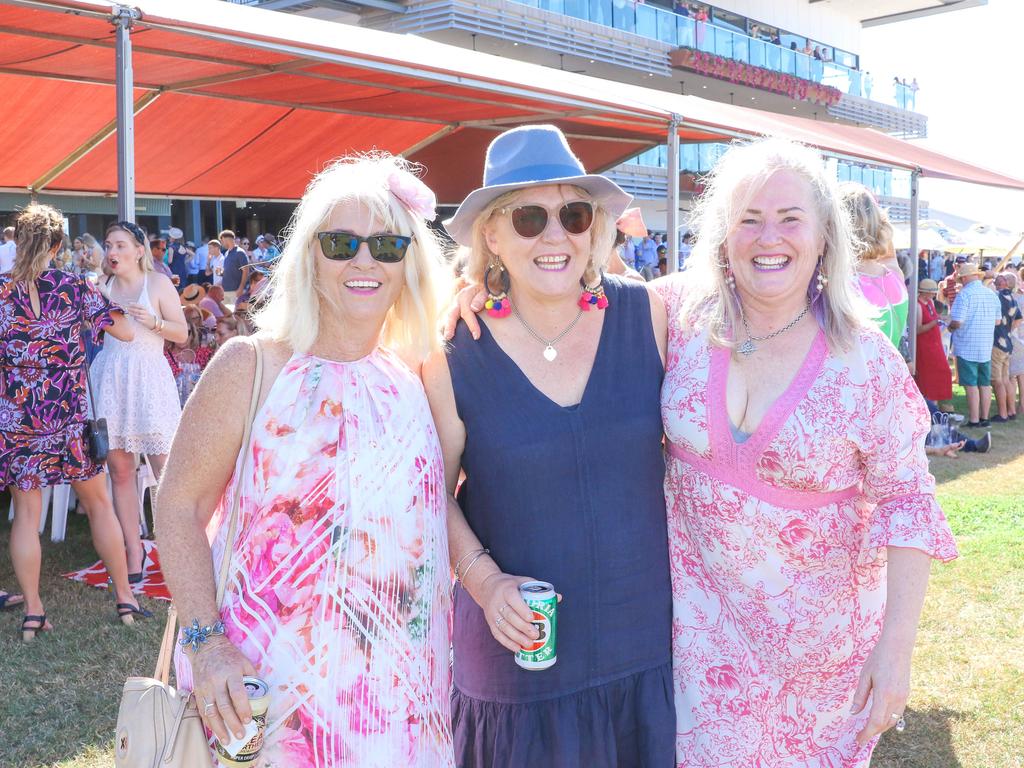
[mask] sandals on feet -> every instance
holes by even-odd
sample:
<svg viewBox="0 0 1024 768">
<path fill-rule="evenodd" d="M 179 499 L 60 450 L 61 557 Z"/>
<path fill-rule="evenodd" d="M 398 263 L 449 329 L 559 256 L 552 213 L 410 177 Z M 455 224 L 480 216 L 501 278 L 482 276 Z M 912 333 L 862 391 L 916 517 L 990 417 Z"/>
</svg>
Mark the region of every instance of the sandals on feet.
<svg viewBox="0 0 1024 768">
<path fill-rule="evenodd" d="M 139 606 L 128 603 L 117 603 L 116 609 L 118 616 L 123 624 L 128 625 L 134 624 L 135 616 L 143 618 L 150 618 L 153 616 L 152 612 Z"/>
<path fill-rule="evenodd" d="M 144 549 L 140 571 L 138 572 L 128 574 L 128 584 L 136 584 L 141 583 L 144 579 L 148 554 L 148 552 Z"/>
<path fill-rule="evenodd" d="M 12 594 L 5 591 L 0 591 L 0 611 L 14 608 L 24 604 L 24 600 L 23 596 L 16 594 Z"/>
<path fill-rule="evenodd" d="M 43 615 L 25 615 L 22 621 L 20 630 L 23 642 L 32 642 L 40 632 L 52 631 L 53 627 L 47 622 L 47 618 L 44 613 Z M 34 627 L 28 627 L 25 625 L 31 622 L 39 625 Z"/>
</svg>

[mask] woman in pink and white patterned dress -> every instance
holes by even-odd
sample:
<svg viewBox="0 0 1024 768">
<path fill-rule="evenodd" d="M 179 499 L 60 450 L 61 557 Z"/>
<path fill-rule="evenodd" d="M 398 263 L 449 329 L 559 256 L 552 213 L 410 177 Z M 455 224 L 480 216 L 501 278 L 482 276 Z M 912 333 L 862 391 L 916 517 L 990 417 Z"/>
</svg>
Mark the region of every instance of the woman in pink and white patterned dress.
<svg viewBox="0 0 1024 768">
<path fill-rule="evenodd" d="M 186 407 L 158 498 L 160 558 L 183 625 L 193 641 L 177 660 L 179 686 L 193 689 L 205 724 L 219 740 L 241 732 L 252 714 L 240 680 L 255 673 L 270 684 L 271 700 L 260 765 L 268 767 L 443 768 L 454 766 L 449 709 L 450 587 L 445 519 L 447 496 L 440 448 L 418 372 L 419 362 L 435 347 L 436 288 L 441 260 L 439 245 L 426 224 L 434 218 L 434 197 L 398 158 L 376 156 L 344 159 L 314 179 L 295 214 L 294 229 L 275 273 L 272 296 L 257 319 L 265 374 L 249 447 L 240 446 L 256 367 L 250 340 L 233 338 L 216 355 Z M 227 550 L 231 558 L 224 603 L 217 609 L 214 574 Z M 237 536 L 229 542 L 227 520 L 237 488 L 241 489 Z"/>
<path fill-rule="evenodd" d="M 957 550 L 937 502 L 923 447 L 928 424 L 926 407 L 897 351 L 874 326 L 851 288 L 854 275 L 848 227 L 836 190 L 819 157 L 806 148 L 771 140 L 733 149 L 718 164 L 698 215 L 699 241 L 683 273 L 658 282 L 669 312 L 669 350 L 661 403 L 669 453 L 666 482 L 674 608 L 673 643 L 678 765 L 688 768 L 850 768 L 867 765 L 879 734 L 892 726 L 903 729 L 914 637 L 927 583 L 930 559 L 952 560 Z"/>
</svg>

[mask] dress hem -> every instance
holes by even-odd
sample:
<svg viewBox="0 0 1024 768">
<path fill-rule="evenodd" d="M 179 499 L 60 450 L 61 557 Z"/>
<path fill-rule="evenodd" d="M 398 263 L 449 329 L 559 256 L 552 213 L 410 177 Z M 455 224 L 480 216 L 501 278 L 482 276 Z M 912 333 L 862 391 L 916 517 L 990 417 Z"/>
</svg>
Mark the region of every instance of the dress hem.
<svg viewBox="0 0 1024 768">
<path fill-rule="evenodd" d="M 507 697 L 483 696 L 467 692 L 456 683 L 452 683 L 452 691 L 465 698 L 488 704 L 515 705 L 527 705 L 551 701 L 596 689 L 638 675 L 643 674 L 667 665 L 671 667 L 672 661 L 670 657 L 663 661 L 654 663 L 619 673 L 600 678 L 581 686 L 538 697 L 533 697 L 526 699 L 511 699 Z"/>
</svg>

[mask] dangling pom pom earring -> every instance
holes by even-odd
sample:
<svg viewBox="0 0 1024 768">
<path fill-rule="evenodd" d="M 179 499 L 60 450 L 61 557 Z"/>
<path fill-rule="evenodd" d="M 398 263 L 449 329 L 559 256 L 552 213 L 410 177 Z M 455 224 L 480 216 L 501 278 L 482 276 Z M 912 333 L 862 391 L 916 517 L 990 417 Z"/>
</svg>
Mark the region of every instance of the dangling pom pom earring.
<svg viewBox="0 0 1024 768">
<path fill-rule="evenodd" d="M 726 282 L 730 289 L 735 289 L 735 279 L 733 271 L 730 267 L 726 266 L 725 269 L 725 278 Z"/>
<path fill-rule="evenodd" d="M 609 302 L 606 296 L 603 284 L 603 273 L 599 274 L 597 283 L 593 287 L 588 287 L 585 282 L 584 278 L 581 278 L 580 283 L 582 290 L 578 303 L 581 310 L 586 311 L 590 311 L 593 307 L 600 311 L 608 308 Z"/>
<path fill-rule="evenodd" d="M 496 318 L 505 318 L 511 313 L 511 306 L 508 294 L 510 287 L 510 276 L 499 259 L 489 264 L 484 276 L 484 285 L 488 295 L 484 306 L 489 316 Z M 499 293 L 494 293 L 490 285 L 491 273 L 494 269 L 498 269 Z"/>
</svg>

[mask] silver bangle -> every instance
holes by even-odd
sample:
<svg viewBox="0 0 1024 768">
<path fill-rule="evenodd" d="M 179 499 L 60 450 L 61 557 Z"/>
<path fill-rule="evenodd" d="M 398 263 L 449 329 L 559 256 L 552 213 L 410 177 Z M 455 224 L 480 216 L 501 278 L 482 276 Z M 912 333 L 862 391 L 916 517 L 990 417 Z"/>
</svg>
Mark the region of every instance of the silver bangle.
<svg viewBox="0 0 1024 768">
<path fill-rule="evenodd" d="M 465 573 L 461 576 L 460 582 L 465 589 L 466 580 L 473 566 L 484 556 L 490 552 L 487 550 L 483 550 L 477 554 L 467 567 Z"/>
<path fill-rule="evenodd" d="M 461 582 L 460 572 L 460 568 L 463 562 L 468 558 L 479 553 L 488 554 L 490 549 L 483 548 L 479 549 L 471 550 L 463 555 L 458 561 L 454 569 L 454 573 L 456 582 Z"/>
</svg>

